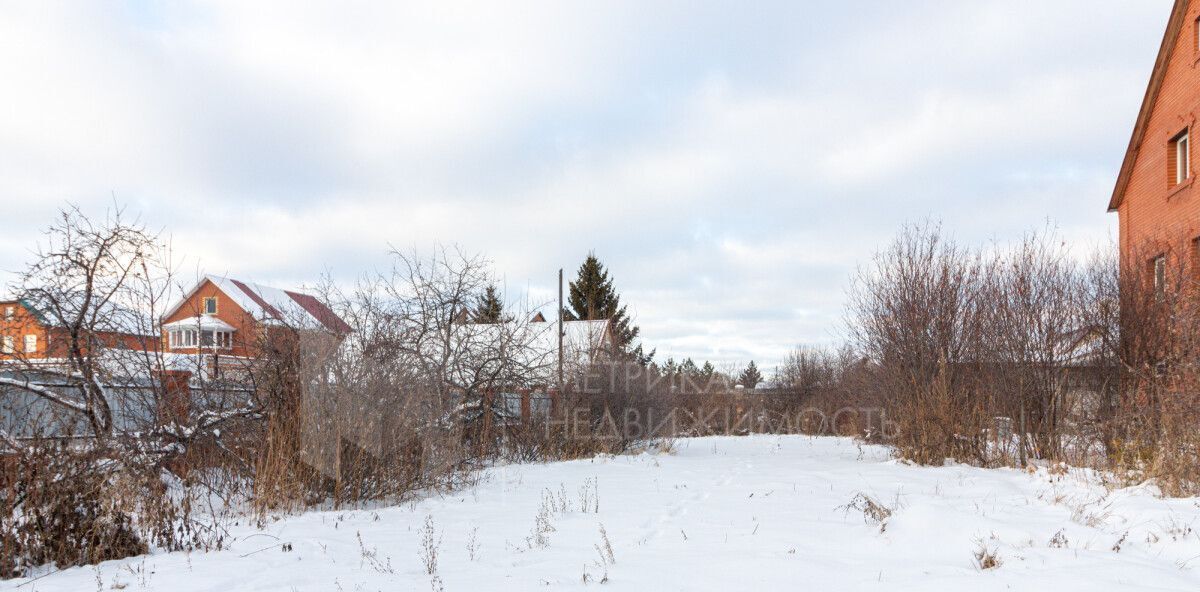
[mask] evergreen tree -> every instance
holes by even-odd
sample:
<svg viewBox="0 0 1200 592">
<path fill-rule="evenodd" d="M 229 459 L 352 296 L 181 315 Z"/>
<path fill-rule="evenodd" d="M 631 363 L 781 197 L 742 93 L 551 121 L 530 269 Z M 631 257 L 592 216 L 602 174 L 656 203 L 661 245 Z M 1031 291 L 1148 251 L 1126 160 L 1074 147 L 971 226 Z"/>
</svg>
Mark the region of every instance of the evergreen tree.
<svg viewBox="0 0 1200 592">
<path fill-rule="evenodd" d="M 629 357 L 634 361 L 643 367 L 648 367 L 653 363 L 653 359 L 656 353 L 656 349 L 652 350 L 648 353 L 644 351 L 642 344 L 639 343 L 636 347 L 629 351 Z"/>
<path fill-rule="evenodd" d="M 693 360 L 689 357 L 682 362 L 679 367 L 679 373 L 685 376 L 694 377 L 699 375 L 699 369 Z"/>
<path fill-rule="evenodd" d="M 473 322 L 485 324 L 500 323 L 503 319 L 503 303 L 494 285 L 488 285 L 484 293 L 477 298 L 476 308 L 473 315 Z"/>
<path fill-rule="evenodd" d="M 757 384 L 761 383 L 764 378 L 756 366 L 755 362 L 751 360 L 746 368 L 741 374 L 739 378 L 739 383 L 747 389 L 751 389 L 755 388 Z"/>
<path fill-rule="evenodd" d="M 714 375 L 716 371 L 714 365 L 710 361 L 706 361 L 701 368 L 699 373 L 700 377 L 706 384 Z"/>
<path fill-rule="evenodd" d="M 577 272 L 577 279 L 569 284 L 568 308 L 562 312 L 565 320 L 595 320 L 606 319 L 610 320 L 614 341 L 619 350 L 626 351 L 639 334 L 640 328 L 631 324 L 626 307 L 620 303 L 620 298 L 613 286 L 613 282 L 604 266 L 593 253 L 589 254 Z M 643 358 L 648 362 L 653 355 L 652 351 L 648 356 L 640 353 L 639 358 Z"/>
<path fill-rule="evenodd" d="M 661 368 L 661 371 L 666 375 L 673 375 L 679 372 L 679 368 L 678 364 L 672 358 L 668 358 Z"/>
</svg>

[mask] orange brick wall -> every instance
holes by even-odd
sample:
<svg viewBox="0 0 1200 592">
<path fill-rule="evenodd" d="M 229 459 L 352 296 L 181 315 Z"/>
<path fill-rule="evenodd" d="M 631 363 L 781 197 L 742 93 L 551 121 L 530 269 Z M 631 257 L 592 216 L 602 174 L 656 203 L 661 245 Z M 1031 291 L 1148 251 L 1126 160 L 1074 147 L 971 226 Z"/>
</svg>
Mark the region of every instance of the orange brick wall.
<svg viewBox="0 0 1200 592">
<path fill-rule="evenodd" d="M 67 356 L 70 340 L 65 330 L 58 327 L 46 327 L 18 301 L 2 301 L 0 305 L 0 336 L 12 336 L 14 343 L 14 354 L 0 353 L 0 360 L 11 359 L 37 360 L 51 358 L 62 358 Z M 108 332 L 102 332 L 96 335 L 97 340 L 105 347 L 121 347 L 134 350 L 153 350 L 159 346 L 159 340 L 152 336 L 142 336 Z M 35 335 L 37 339 L 37 351 L 32 353 L 25 352 L 23 338 L 27 335 Z M 12 306 L 13 314 L 11 319 L 6 318 L 6 310 Z"/>
<path fill-rule="evenodd" d="M 245 311 L 209 280 L 205 280 L 191 296 L 187 298 L 176 312 L 163 320 L 163 325 L 202 315 L 205 298 L 213 297 L 217 298 L 217 313 L 213 316 L 236 328 L 233 337 L 233 347 L 229 350 L 218 350 L 220 354 L 227 355 L 249 357 L 258 344 L 257 324 L 253 316 Z M 167 335 L 163 333 L 163 345 L 169 351 L 191 353 L 196 352 L 198 348 L 169 348 Z"/>
<path fill-rule="evenodd" d="M 1196 143 L 1200 138 L 1200 132 L 1195 125 L 1200 105 L 1200 58 L 1196 45 L 1196 20 L 1200 13 L 1200 2 L 1191 1 L 1166 67 L 1166 71 L 1133 166 L 1123 200 L 1118 209 L 1119 217 L 1120 247 L 1124 263 L 1136 265 L 1146 262 L 1127 260 L 1131 256 L 1149 258 L 1161 251 L 1176 256 L 1189 254 L 1191 240 L 1200 237 L 1200 198 L 1194 183 L 1198 170 Z M 1191 158 L 1191 178 L 1182 184 L 1172 188 L 1168 174 L 1169 142 L 1184 128 L 1190 128 Z"/>
<path fill-rule="evenodd" d="M 47 357 L 49 342 L 49 333 L 29 311 L 21 303 L 14 301 L 0 302 L 0 341 L 4 337 L 13 337 L 14 354 L 8 354 L 0 350 L 0 360 L 17 358 L 22 359 L 39 359 Z M 31 354 L 24 353 L 24 339 L 25 335 L 35 335 L 37 339 L 38 352 Z M 11 319 L 6 316 L 7 310 L 11 307 L 12 313 Z"/>
</svg>

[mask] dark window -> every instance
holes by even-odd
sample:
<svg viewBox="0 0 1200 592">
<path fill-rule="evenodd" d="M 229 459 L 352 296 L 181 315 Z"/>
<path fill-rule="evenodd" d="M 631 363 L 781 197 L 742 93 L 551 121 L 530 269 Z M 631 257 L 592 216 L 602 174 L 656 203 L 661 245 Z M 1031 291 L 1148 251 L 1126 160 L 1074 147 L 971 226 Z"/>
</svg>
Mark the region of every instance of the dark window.
<svg viewBox="0 0 1200 592">
<path fill-rule="evenodd" d="M 217 299 L 214 297 L 209 297 L 204 299 L 204 310 L 205 314 L 211 315 L 215 315 L 217 312 Z"/>
</svg>

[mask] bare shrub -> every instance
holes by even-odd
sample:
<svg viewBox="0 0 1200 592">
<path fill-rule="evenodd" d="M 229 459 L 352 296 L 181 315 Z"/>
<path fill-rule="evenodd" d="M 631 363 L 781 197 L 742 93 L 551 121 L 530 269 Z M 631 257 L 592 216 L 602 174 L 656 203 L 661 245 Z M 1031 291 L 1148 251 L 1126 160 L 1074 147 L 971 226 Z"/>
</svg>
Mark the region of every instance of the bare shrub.
<svg viewBox="0 0 1200 592">
<path fill-rule="evenodd" d="M 873 362 L 873 384 L 882 393 L 889 420 L 898 426 L 893 443 L 904 457 L 924 463 L 939 463 L 948 458 L 986 463 L 986 448 L 982 435 L 990 415 L 989 400 L 980 389 L 983 364 L 984 301 L 981 278 L 987 275 L 987 265 L 980 254 L 974 254 L 945 238 L 935 225 L 907 227 L 890 246 L 876 256 L 870 269 L 861 271 L 850 294 L 851 332 L 862 354 Z"/>
<path fill-rule="evenodd" d="M 1003 563 L 997 547 L 989 546 L 984 540 L 978 540 L 976 549 L 973 553 L 976 567 L 981 570 L 988 570 L 1000 567 Z"/>
<path fill-rule="evenodd" d="M 1047 545 L 1051 548 L 1064 548 L 1068 546 L 1069 542 L 1063 530 L 1058 530 L 1049 541 Z"/>
<path fill-rule="evenodd" d="M 427 515 L 423 526 L 420 531 L 421 539 L 421 544 L 419 552 L 423 567 L 428 575 L 433 576 L 438 573 L 438 557 L 442 539 L 441 535 L 435 529 L 433 518 L 431 515 Z"/>
<path fill-rule="evenodd" d="M 886 506 L 865 493 L 859 492 L 842 508 L 845 512 L 856 511 L 861 513 L 865 522 L 869 525 L 879 526 L 881 533 L 886 529 L 886 522 L 894 512 L 894 508 Z"/>
<path fill-rule="evenodd" d="M 1120 335 L 1118 357 L 1121 361 L 1120 394 L 1110 403 L 1107 447 L 1112 464 L 1122 474 L 1138 479 L 1154 479 L 1166 495 L 1193 495 L 1200 491 L 1200 376 L 1197 370 L 1200 359 L 1200 293 L 1196 288 L 1198 266 L 1194 254 L 1186 256 L 1169 245 L 1147 244 L 1123 254 L 1120 277 Z"/>
<path fill-rule="evenodd" d="M 145 553 L 148 549 L 127 507 L 109 495 L 108 474 L 94 470 L 95 456 L 76 453 L 63 446 L 48 445 L 36 451 L 20 456 L 12 470 L 6 472 L 3 484 L 5 506 L 0 521 L 0 556 L 5 577 L 21 576 L 30 568 L 48 564 L 62 566 L 83 565 Z"/>
<path fill-rule="evenodd" d="M 557 513 L 555 500 L 549 490 L 544 490 L 539 507 L 535 516 L 535 522 L 527 541 L 527 546 L 531 549 L 548 547 L 550 543 L 548 534 L 557 531 L 553 524 L 553 519 Z"/>
<path fill-rule="evenodd" d="M 606 565 L 616 564 L 615 555 L 611 543 L 603 524 L 599 524 L 599 530 L 601 537 L 601 543 L 596 545 L 597 552 Z"/>
<path fill-rule="evenodd" d="M 360 555 L 360 567 L 365 565 L 371 567 L 375 572 L 391 574 L 395 572 L 391 564 L 390 557 L 386 556 L 381 556 L 377 547 L 372 547 L 368 548 L 361 535 L 361 532 L 356 532 L 356 539 L 359 545 Z"/>
<path fill-rule="evenodd" d="M 1073 257 L 1052 229 L 1028 234 L 1014 245 L 997 245 L 989 249 L 961 247 L 943 235 L 939 226 L 909 226 L 859 274 L 851 291 L 849 323 L 855 346 L 864 358 L 862 389 L 874 393 L 894 431 L 889 440 L 903 458 L 934 465 L 948 459 L 984 465 L 1024 465 L 1029 458 L 1101 465 L 1116 425 L 1117 393 L 1122 387 L 1118 329 L 1118 275 L 1112 259 L 1103 255 L 1084 263 Z M 1137 342 L 1142 349 L 1155 342 L 1152 338 Z"/>
<path fill-rule="evenodd" d="M 34 318 L 50 337 L 32 342 L 36 351 L 6 352 L 0 370 L 0 445 L 3 449 L 0 532 L 9 569 L 21 571 L 47 561 L 62 567 L 143 552 L 150 544 L 172 550 L 219 547 L 223 531 L 209 519 L 201 521 L 192 508 L 194 480 L 175 479 L 175 492 L 164 484 L 170 476 L 185 477 L 189 463 L 210 451 L 222 451 L 224 429 L 258 413 L 241 393 L 228 398 L 223 390 L 202 388 L 197 398 L 205 403 L 180 413 L 170 371 L 160 346 L 159 318 L 174 297 L 170 254 L 160 238 L 117 209 L 96 220 L 69 206 L 48 229 L 33 258 L 11 287 L 20 304 L 21 314 L 0 322 L 0 334 L 19 334 L 27 318 Z"/>
<path fill-rule="evenodd" d="M 1017 457 L 1022 464 L 1031 454 L 1036 458 L 1061 459 L 1064 453 L 1062 430 L 1066 427 L 1072 372 L 1076 363 L 1092 361 L 1080 359 L 1080 348 L 1095 341 L 1097 327 L 1089 325 L 1088 307 L 1099 303 L 1087 301 L 1084 268 L 1075 262 L 1050 230 L 1028 235 L 1014 247 L 997 253 L 984 282 L 986 337 L 985 341 L 991 377 L 987 388 L 993 402 L 993 415 L 1015 418 L 1017 429 Z"/>
</svg>

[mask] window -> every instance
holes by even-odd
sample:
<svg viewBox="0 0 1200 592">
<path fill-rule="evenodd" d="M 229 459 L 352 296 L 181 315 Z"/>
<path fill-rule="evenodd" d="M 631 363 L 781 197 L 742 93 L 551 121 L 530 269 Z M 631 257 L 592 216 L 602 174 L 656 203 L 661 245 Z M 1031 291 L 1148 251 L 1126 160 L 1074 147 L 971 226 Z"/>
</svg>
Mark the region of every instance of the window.
<svg viewBox="0 0 1200 592">
<path fill-rule="evenodd" d="M 202 344 L 206 347 L 210 347 L 226 349 L 231 348 L 231 333 L 224 331 L 204 331 L 202 334 Z"/>
<path fill-rule="evenodd" d="M 4 312 L 4 316 L 5 320 L 11 320 L 14 318 L 15 310 L 13 306 L 6 306 Z"/>
<path fill-rule="evenodd" d="M 1190 179 L 1190 147 L 1188 130 L 1185 130 L 1171 140 L 1168 154 L 1169 178 L 1172 186 L 1178 185 Z"/>
<path fill-rule="evenodd" d="M 1160 255 L 1151 260 L 1151 268 L 1153 280 L 1153 286 L 1155 294 L 1160 297 L 1165 294 L 1166 284 L 1166 280 L 1165 276 L 1166 270 L 1166 264 L 1165 255 Z"/>
<path fill-rule="evenodd" d="M 196 332 L 193 330 L 177 330 L 170 331 L 169 338 L 169 344 L 173 348 L 195 347 L 195 338 Z"/>
<path fill-rule="evenodd" d="M 37 335 L 24 335 L 24 353 L 37 353 Z"/>
<path fill-rule="evenodd" d="M 197 347 L 230 349 L 232 345 L 232 333 L 228 331 L 184 329 L 171 331 L 169 335 L 169 346 L 173 348 L 192 348 Z"/>
<path fill-rule="evenodd" d="M 215 315 L 217 312 L 217 297 L 205 297 L 204 300 L 204 313 L 207 315 Z"/>
<path fill-rule="evenodd" d="M 0 353 L 9 354 L 14 353 L 14 338 L 11 336 L 4 336 L 0 341 Z"/>
</svg>

